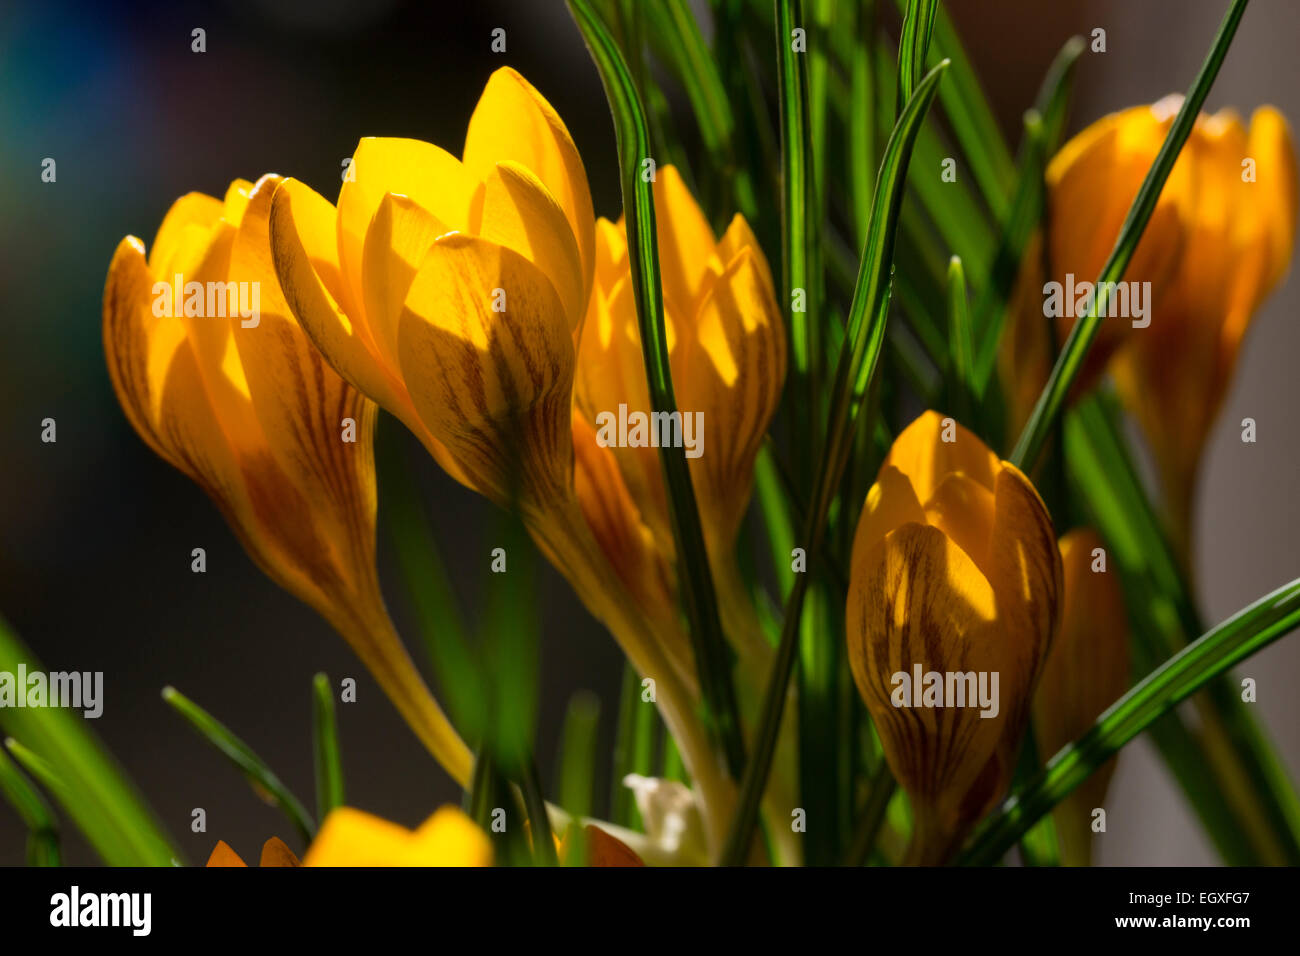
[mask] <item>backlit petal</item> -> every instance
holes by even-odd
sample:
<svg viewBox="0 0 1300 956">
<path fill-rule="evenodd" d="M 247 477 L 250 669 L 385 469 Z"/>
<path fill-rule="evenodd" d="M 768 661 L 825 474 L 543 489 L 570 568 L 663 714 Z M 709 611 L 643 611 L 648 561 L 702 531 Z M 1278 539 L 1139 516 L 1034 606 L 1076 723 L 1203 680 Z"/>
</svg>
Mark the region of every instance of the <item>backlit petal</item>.
<svg viewBox="0 0 1300 956">
<path fill-rule="evenodd" d="M 461 466 L 475 488 L 499 501 L 508 500 L 512 469 L 523 468 L 525 486 L 517 490 L 534 502 L 550 501 L 568 492 L 572 478 L 572 443 L 570 413 L 574 352 L 564 308 L 547 278 L 519 254 L 483 239 L 451 234 L 432 246 L 407 296 L 399 329 L 401 369 L 420 417 Z"/>
<path fill-rule="evenodd" d="M 565 125 L 549 102 L 515 70 L 505 66 L 492 74 L 469 122 L 463 157 L 465 165 L 476 180 L 486 180 L 497 163 L 513 160 L 530 170 L 545 186 L 564 211 L 572 229 L 583 266 L 583 301 L 590 290 L 594 268 L 594 214 L 586 174 L 579 154 Z"/>
</svg>

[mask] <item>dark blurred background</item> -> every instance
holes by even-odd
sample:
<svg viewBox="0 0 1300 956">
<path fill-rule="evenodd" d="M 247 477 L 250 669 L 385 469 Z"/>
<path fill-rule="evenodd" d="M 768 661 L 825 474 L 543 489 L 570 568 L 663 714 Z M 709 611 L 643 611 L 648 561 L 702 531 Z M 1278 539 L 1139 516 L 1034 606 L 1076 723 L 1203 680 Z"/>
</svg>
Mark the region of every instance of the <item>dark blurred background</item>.
<svg viewBox="0 0 1300 956">
<path fill-rule="evenodd" d="M 158 690 L 171 683 L 229 724 L 305 799 L 312 794 L 309 683 L 316 670 L 358 679 L 359 702 L 338 707 L 349 803 L 411 826 L 459 792 L 426 754 L 340 639 L 322 621 L 259 574 L 201 491 L 154 456 L 128 426 L 108 382 L 100 337 L 102 286 L 113 247 L 128 232 L 150 242 L 171 201 L 191 189 L 221 195 L 231 179 L 273 171 L 296 176 L 332 199 L 342 164 L 362 134 L 429 139 L 458 154 L 470 113 L 491 70 L 508 63 L 530 78 L 563 116 L 584 158 L 598 215 L 619 214 L 613 132 L 596 73 L 560 0 L 467 3 L 327 0 L 110 3 L 6 0 L 0 13 L 0 209 L 0 611 L 50 670 L 105 671 L 105 716 L 93 723 L 193 862 L 202 862 L 219 837 L 251 861 L 268 835 L 290 836 L 288 823 L 162 703 Z M 1212 622 L 1300 573 L 1300 511 L 1293 497 L 1300 437 L 1296 424 L 1297 298 L 1294 281 L 1265 306 L 1246 342 L 1235 386 L 1209 447 L 1197 520 L 1202 609 Z M 1072 128 L 1115 109 L 1186 88 L 1226 7 L 1223 0 L 951 0 L 948 4 L 1007 132 L 1014 137 L 1047 65 L 1069 34 L 1105 27 L 1109 51 L 1081 60 Z M 589 687 L 601 697 L 605 759 L 611 739 L 622 656 L 549 566 L 540 579 L 543 634 L 539 760 L 545 776 L 553 765 L 564 708 L 572 691 Z M 1214 857 L 1145 742 L 1126 749 L 1108 801 L 1110 832 L 1097 851 L 1101 864 L 1209 863 Z M 1255 0 L 1208 103 L 1249 111 L 1265 101 L 1300 117 L 1300 68 L 1294 55 L 1300 11 L 1291 0 Z M 488 506 L 415 453 L 435 529 L 466 607 L 476 606 L 495 524 Z M 1300 762 L 1297 648 L 1283 642 L 1240 669 L 1259 681 L 1259 709 L 1294 774 Z M 381 534 L 381 564 L 393 614 L 418 660 L 423 658 Z M 0 805 L 0 865 L 23 861 L 23 831 L 10 808 Z M 1260 423 L 1260 443 L 1242 446 L 1231 424 L 1249 414 Z M 69 832 L 66 860 L 92 864 L 96 856 Z M 193 547 L 207 548 L 208 574 L 189 572 Z M 189 832 L 193 807 L 207 809 L 207 833 Z M 57 419 L 58 443 L 40 442 L 40 421 Z M 489 52 L 494 27 L 508 31 L 505 55 Z M 191 29 L 206 29 L 207 53 L 191 53 Z M 57 161 L 57 183 L 39 179 L 46 156 Z"/>
</svg>

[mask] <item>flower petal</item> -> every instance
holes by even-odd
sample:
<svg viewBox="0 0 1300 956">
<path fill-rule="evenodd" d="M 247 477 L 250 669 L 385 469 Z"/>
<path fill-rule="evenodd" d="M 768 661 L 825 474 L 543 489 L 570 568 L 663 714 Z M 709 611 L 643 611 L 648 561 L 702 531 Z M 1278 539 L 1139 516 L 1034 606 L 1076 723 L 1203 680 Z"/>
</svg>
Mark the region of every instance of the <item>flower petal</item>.
<svg viewBox="0 0 1300 956">
<path fill-rule="evenodd" d="M 465 165 L 475 179 L 486 180 L 497 163 L 513 160 L 530 170 L 543 183 L 565 213 L 573 232 L 583 266 L 583 302 L 590 290 L 594 268 L 594 216 L 587 178 L 580 156 L 565 125 L 549 102 L 515 70 L 505 66 L 492 74 L 469 122 L 463 156 Z"/>
<path fill-rule="evenodd" d="M 907 523 L 893 531 L 853 564 L 846 622 L 849 663 L 858 688 L 879 730 L 885 753 L 898 781 L 950 839 L 971 823 L 1000 795 L 1010 776 L 1000 770 L 991 780 L 984 775 L 1007 726 L 1005 705 L 996 716 L 982 718 L 979 706 L 920 707 L 920 688 L 912 687 L 911 706 L 896 706 L 891 698 L 901 686 L 892 676 L 901 672 L 911 681 L 915 664 L 925 672 L 1000 672 L 1008 638 L 997 625 L 994 594 L 983 574 L 960 548 L 935 527 Z M 1000 687 L 1000 698 L 1007 700 L 1005 685 Z"/>
<path fill-rule="evenodd" d="M 785 378 L 785 330 L 770 287 L 751 248 L 742 249 L 710 287 L 696 314 L 693 339 L 683 348 L 673 370 L 683 416 L 696 413 L 707 433 L 695 434 L 701 454 L 689 461 L 712 549 L 729 552 L 750 500 L 754 462 L 780 398 Z"/>
<path fill-rule="evenodd" d="M 954 472 L 960 472 L 992 491 L 999 465 L 997 458 L 974 433 L 954 421 L 950 430 L 944 423 L 949 420 L 936 411 L 926 411 L 905 428 L 897 437 L 884 463 L 895 467 L 910 479 L 918 499 L 923 505 L 927 503 L 944 477 Z M 945 433 L 952 435 L 953 441 L 943 441 Z"/>
<path fill-rule="evenodd" d="M 339 193 L 337 227 L 339 258 L 346 284 L 341 301 L 350 317 L 359 323 L 365 319 L 361 292 L 364 241 L 372 221 L 386 193 L 401 194 L 423 208 L 442 224 L 441 233 L 465 229 L 476 183 L 457 158 L 434 144 L 412 139 L 381 137 L 365 137 L 360 140 L 352 158 L 351 178 L 345 180 Z"/>
<path fill-rule="evenodd" d="M 587 286 L 581 254 L 572 230 L 563 210 L 538 178 L 527 168 L 517 162 L 506 161 L 497 164 L 487 176 L 471 214 L 470 229 L 472 233 L 515 251 L 534 264 L 551 282 L 560 298 L 576 339 L 587 303 Z"/>
<path fill-rule="evenodd" d="M 523 468 L 525 486 L 517 490 L 537 503 L 565 496 L 571 486 L 573 454 L 570 415 L 574 352 L 564 308 L 547 278 L 518 253 L 479 238 L 456 234 L 439 239 L 430 249 L 408 293 L 400 323 L 398 341 L 402 372 L 418 414 L 434 436 L 443 443 L 477 489 L 498 501 L 508 501 L 512 468 Z"/>
<path fill-rule="evenodd" d="M 716 253 L 716 240 L 707 220 L 676 168 L 669 165 L 658 168 L 653 190 L 659 254 L 664 296 L 679 314 L 693 314 L 711 268 L 719 273 L 723 266 Z"/>
<path fill-rule="evenodd" d="M 415 831 L 412 848 L 413 864 L 425 866 L 483 867 L 491 866 L 493 854 L 489 838 L 464 812 L 454 806 L 443 806 Z"/>
<path fill-rule="evenodd" d="M 205 865 L 207 868 L 240 867 L 247 868 L 247 864 L 242 859 L 230 846 L 223 841 L 219 840 L 209 857 Z"/>
<path fill-rule="evenodd" d="M 302 865 L 299 859 L 287 845 L 277 837 L 272 837 L 265 842 L 262 851 L 259 866 L 263 868 L 272 867 L 298 867 Z"/>
</svg>

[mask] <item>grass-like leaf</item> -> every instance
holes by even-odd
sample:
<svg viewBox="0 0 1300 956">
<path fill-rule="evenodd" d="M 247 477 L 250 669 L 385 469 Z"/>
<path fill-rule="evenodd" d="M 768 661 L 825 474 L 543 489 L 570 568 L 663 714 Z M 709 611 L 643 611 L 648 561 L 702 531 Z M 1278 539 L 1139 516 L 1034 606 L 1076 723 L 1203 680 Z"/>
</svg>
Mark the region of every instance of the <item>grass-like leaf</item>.
<svg viewBox="0 0 1300 956">
<path fill-rule="evenodd" d="M 59 828 L 54 812 L 38 789 L 30 783 L 26 777 L 6 754 L 4 747 L 0 747 L 0 792 L 16 811 L 28 830 L 28 838 L 26 859 L 29 866 L 60 866 Z"/>
<path fill-rule="evenodd" d="M 644 12 L 658 41 L 657 48 L 674 69 L 674 74 L 685 89 L 698 125 L 703 146 L 710 159 L 709 167 L 717 180 L 730 186 L 728 196 L 751 223 L 757 215 L 757 197 L 747 168 L 738 162 L 735 144 L 736 124 L 728 95 L 716 62 L 704 38 L 687 0 L 662 0 L 655 3 L 643 4 Z"/>
<path fill-rule="evenodd" d="M 801 542 L 809 556 L 818 555 L 829 509 L 852 444 L 857 413 L 877 363 L 884 338 L 894 246 L 906 172 L 916 136 L 947 66 L 945 61 L 924 78 L 904 110 L 887 144 L 873 197 L 871 223 L 864 248 L 830 400 L 829 426 L 815 472 L 814 491 Z M 728 864 L 739 865 L 746 857 L 757 818 L 758 806 L 770 769 L 796 653 L 804 598 L 807 592 L 809 573 L 797 575 L 787 606 L 778 653 L 765 694 L 753 758 L 745 771 L 737 811 L 729 832 L 723 858 Z"/>
<path fill-rule="evenodd" d="M 317 817 L 322 823 L 331 811 L 342 805 L 345 799 L 345 790 L 332 689 L 328 676 L 322 672 L 314 675 L 312 688 L 314 759 L 316 782 Z"/>
<path fill-rule="evenodd" d="M 950 261 L 948 273 L 948 295 L 949 375 L 947 380 L 952 396 L 953 412 L 960 421 L 971 423 L 974 410 L 974 351 L 972 326 L 965 277 L 960 257 L 954 255 Z"/>
<path fill-rule="evenodd" d="M 1054 755 L 1034 781 L 1007 801 L 998 813 L 981 825 L 958 862 L 983 866 L 994 863 L 1033 825 L 1124 746 L 1164 714 L 1228 669 L 1300 626 L 1300 578 L 1256 601 L 1196 640 L 1160 666 L 1103 713 L 1087 733 Z"/>
<path fill-rule="evenodd" d="M 925 72 L 925 64 L 933 33 L 938 4 L 938 0 L 906 0 L 899 43 L 898 76 L 898 89 L 896 101 L 896 114 L 901 114 L 903 107 L 910 98 Z"/>
<path fill-rule="evenodd" d="M 64 708 L 44 707 L 19 708 L 0 708 L 0 729 L 39 756 L 75 798 L 65 802 L 61 794 L 50 791 L 107 865 L 142 866 L 168 866 L 183 859 L 132 784 L 82 717 Z M 31 672 L 44 671 L 42 665 L 0 618 L 0 671 L 16 673 L 21 663 Z"/>
<path fill-rule="evenodd" d="M 297 830 L 305 846 L 314 838 L 316 828 L 304 805 L 253 750 L 212 715 L 171 686 L 163 688 L 162 698 L 205 739 L 226 757 L 261 792 L 283 811 Z"/>
<path fill-rule="evenodd" d="M 677 414 L 666 336 L 651 184 L 642 174 L 642 162 L 650 157 L 646 116 L 627 65 L 610 33 L 586 0 L 568 0 L 568 5 L 598 69 L 615 122 L 631 276 L 652 408 L 655 414 Z M 733 776 L 738 776 L 746 763 L 738 709 L 701 523 L 684 448 L 663 446 L 660 451 L 678 561 L 680 582 L 708 723 L 717 737 Z"/>
<path fill-rule="evenodd" d="M 1031 472 L 1099 328 L 1101 320 L 1107 309 L 1110 292 L 1122 278 L 1156 206 L 1160 194 L 1187 139 L 1223 61 L 1245 11 L 1248 0 L 1232 0 L 1209 52 L 1192 84 L 1157 156 L 1133 202 L 1115 244 L 1094 287 L 1098 290 L 1087 313 L 1076 321 L 1060 353 L 1042 393 L 1009 459 L 1026 473 Z"/>
</svg>

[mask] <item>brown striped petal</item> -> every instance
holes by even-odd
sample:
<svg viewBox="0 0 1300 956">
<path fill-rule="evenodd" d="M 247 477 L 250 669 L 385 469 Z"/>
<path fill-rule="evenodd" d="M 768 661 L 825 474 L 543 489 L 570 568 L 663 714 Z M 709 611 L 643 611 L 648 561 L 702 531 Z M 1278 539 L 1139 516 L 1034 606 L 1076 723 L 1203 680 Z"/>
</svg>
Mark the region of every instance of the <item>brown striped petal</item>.
<svg viewBox="0 0 1300 956">
<path fill-rule="evenodd" d="M 919 862 L 939 862 L 987 807 L 998 798 L 1008 779 L 1009 769 L 995 763 L 1005 723 L 1005 705 L 994 718 L 981 717 L 979 707 L 922 707 L 897 695 L 903 685 L 892 678 L 901 672 L 910 681 L 916 664 L 925 672 L 1001 671 L 1006 638 L 998 632 L 994 592 L 972 560 L 937 528 L 909 523 L 894 530 L 852 566 L 847 612 L 848 656 L 854 679 L 873 719 L 895 777 L 912 798 L 918 820 Z"/>
<path fill-rule="evenodd" d="M 402 372 L 418 414 L 480 492 L 502 503 L 510 500 L 515 470 L 522 469 L 518 491 L 528 505 L 543 506 L 571 494 L 573 451 L 570 418 L 574 355 L 568 322 L 562 304 L 547 277 L 518 253 L 483 239 L 456 234 L 441 238 L 431 247 L 406 298 L 397 338 Z"/>
</svg>

